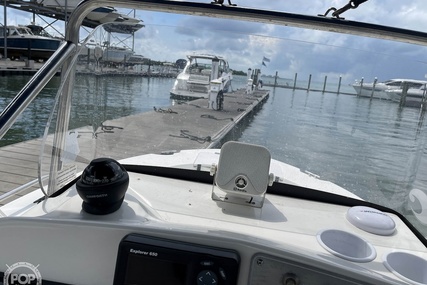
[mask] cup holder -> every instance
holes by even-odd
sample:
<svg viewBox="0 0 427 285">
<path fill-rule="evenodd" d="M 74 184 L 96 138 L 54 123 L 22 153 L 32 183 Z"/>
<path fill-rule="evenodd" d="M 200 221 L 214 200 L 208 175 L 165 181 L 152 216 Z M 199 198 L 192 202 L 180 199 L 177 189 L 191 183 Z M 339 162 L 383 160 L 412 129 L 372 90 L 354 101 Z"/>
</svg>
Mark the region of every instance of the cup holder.
<svg viewBox="0 0 427 285">
<path fill-rule="evenodd" d="M 376 257 L 376 251 L 374 247 L 369 243 L 363 239 L 351 233 L 340 230 L 331 229 L 327 230 L 323 230 L 317 234 L 317 239 L 321 246 L 325 249 L 332 254 L 341 258 L 355 262 L 368 262 L 374 260 Z"/>
<path fill-rule="evenodd" d="M 391 252 L 384 256 L 383 262 L 387 269 L 389 270 L 398 277 L 407 282 L 411 284 L 422 285 L 427 285 L 427 260 L 424 259 L 415 255 L 404 252 Z"/>
</svg>

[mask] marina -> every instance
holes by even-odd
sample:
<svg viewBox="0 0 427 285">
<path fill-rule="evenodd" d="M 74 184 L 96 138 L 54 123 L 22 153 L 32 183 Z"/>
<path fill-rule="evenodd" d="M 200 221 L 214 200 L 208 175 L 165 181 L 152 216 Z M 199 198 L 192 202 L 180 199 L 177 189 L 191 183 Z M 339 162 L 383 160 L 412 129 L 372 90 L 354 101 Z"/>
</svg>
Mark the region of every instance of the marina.
<svg viewBox="0 0 427 285">
<path fill-rule="evenodd" d="M 130 67 L 111 68 L 107 67 L 100 69 L 102 68 L 96 70 L 92 67 L 82 64 L 77 67 L 78 74 L 85 75 L 110 76 L 120 75 L 125 76 L 148 77 L 176 77 L 176 72 L 171 71 L 167 68 L 160 66 L 144 66 L 144 71 L 141 67 L 140 69 Z M 9 60 L 0 60 L 0 76 L 32 76 L 42 67 L 44 63 L 32 61 L 32 60 L 27 61 L 21 60 L 22 61 L 17 60 L 13 61 Z M 156 70 L 160 70 L 159 72 L 155 71 L 150 71 L 150 68 Z M 60 70 L 58 70 L 57 75 L 60 75 Z"/>
<path fill-rule="evenodd" d="M 246 121 L 253 117 L 267 100 L 269 96 L 269 90 L 259 90 L 250 95 L 245 94 L 244 88 L 224 95 L 224 110 L 216 111 L 208 108 L 208 99 L 199 99 L 191 101 L 183 101 L 173 106 L 161 107 L 153 107 L 152 111 L 111 120 L 104 121 L 98 130 L 93 131 L 92 127 L 83 127 L 73 130 L 83 137 L 97 135 L 101 144 L 105 135 L 110 140 L 121 140 L 127 138 L 136 133 L 140 136 L 129 141 L 128 152 L 136 155 L 147 152 L 159 153 L 168 148 L 172 153 L 178 143 L 183 149 L 204 148 L 214 148 L 220 146 L 225 137 L 232 138 L 238 138 Z M 23 184 L 31 183 L 26 190 L 21 192 L 16 196 L 3 200 L 0 195 L 0 205 L 6 203 L 35 189 L 38 183 L 37 179 L 39 158 L 41 146 L 41 139 L 34 139 L 6 146 L 0 147 L 0 189 L 2 194 Z M 155 146 L 148 144 L 132 144 L 132 141 L 144 141 L 144 138 L 157 140 L 159 144 Z M 176 117 L 185 114 L 186 122 L 182 122 L 180 127 L 175 126 Z M 79 155 L 83 157 L 88 156 L 83 152 L 90 146 L 80 145 L 81 151 Z M 25 175 L 21 175 L 22 171 L 21 165 L 25 164 Z M 115 153 L 109 155 L 120 155 L 120 149 Z M 142 121 L 150 123 L 143 126 Z M 84 160 L 82 166 L 88 161 Z M 125 128 L 121 126 L 133 126 Z"/>
<path fill-rule="evenodd" d="M 295 90 L 302 90 L 320 92 L 330 92 L 339 94 L 350 95 L 359 95 L 351 90 L 344 88 L 342 90 L 342 77 L 339 77 L 336 82 L 331 84 L 331 79 L 325 76 L 323 82 L 313 82 L 312 78 L 312 74 L 309 75 L 307 81 L 301 80 L 298 77 L 298 73 L 295 73 L 294 79 L 279 79 L 277 73 L 276 74 L 272 82 L 272 76 L 263 81 L 263 86 L 283 88 Z M 333 90 L 331 89 L 331 85 L 337 89 Z M 333 81 L 336 79 L 332 79 Z"/>
<path fill-rule="evenodd" d="M 345 185 L 360 196 L 370 200 L 381 201 L 395 207 L 405 207 L 401 199 L 396 198 L 399 189 L 408 183 L 412 187 L 427 187 L 427 182 L 420 174 L 427 170 L 427 161 L 420 155 L 426 132 L 425 118 L 418 108 L 402 108 L 394 102 L 355 96 L 352 85 L 342 85 L 340 94 L 336 94 L 337 85 L 330 79 L 326 88 L 326 92 L 300 89 L 264 87 L 269 93 L 269 97 L 253 115 L 247 116 L 242 126 L 234 129 L 231 133 L 238 140 L 247 140 L 272 146 L 274 157 L 283 159 L 309 173 L 335 181 L 340 185 Z M 108 92 L 109 103 L 100 98 L 103 107 L 97 111 L 95 117 L 99 120 L 97 129 L 87 129 L 81 134 L 86 136 L 103 131 L 101 123 L 108 127 L 121 126 L 116 123 L 117 115 L 125 113 L 127 118 L 144 119 L 151 118 L 149 138 L 157 132 L 155 126 L 161 126 L 157 119 L 167 120 L 168 132 L 159 141 L 165 142 L 164 149 L 175 150 L 167 142 L 179 142 L 184 148 L 191 147 L 205 148 L 210 146 L 209 142 L 199 142 L 208 137 L 215 138 L 212 127 L 217 126 L 234 125 L 230 118 L 242 112 L 232 113 L 208 110 L 208 99 L 200 99 L 195 102 L 174 100 L 169 98 L 169 91 L 174 82 L 175 78 L 153 77 L 131 77 L 123 82 L 112 75 L 96 76 L 78 75 L 77 85 L 87 84 Z M 38 116 L 38 110 L 52 104 L 54 93 L 46 94 L 29 109 L 33 109 L 18 125 L 17 131 L 2 138 L 5 143 L 12 143 L 14 147 L 3 146 L 3 158 L 13 157 L 18 148 L 23 148 L 17 153 L 24 156 L 25 165 L 32 165 L 32 174 L 28 181 L 34 179 L 40 147 L 33 144 L 43 135 L 44 125 L 35 125 L 31 122 Z M 195 112 L 189 121 L 190 125 L 179 129 L 173 127 L 173 118 L 183 113 L 181 107 Z M 231 96 L 224 96 L 224 110 L 247 108 L 247 101 L 239 103 Z M 6 78 L 0 78 L 0 87 L 19 91 L 19 86 L 10 85 L 14 80 L 24 86 L 26 77 L 18 76 L 7 78 L 8 85 L 1 84 Z M 93 104 L 85 99 L 88 92 L 85 88 L 79 88 L 76 109 L 86 109 L 85 104 Z M 245 87 L 246 77 L 235 76 L 231 85 L 234 92 Z M 399 170 L 402 159 L 420 173 L 413 176 Z M 382 172 L 381 184 L 364 178 L 371 172 Z M 340 155 L 329 156 L 327 149 L 319 148 L 319 141 L 324 145 L 331 145 Z M 5 170 L 4 183 L 13 189 L 15 179 Z M 74 130 L 82 128 L 89 119 L 79 113 L 82 122 L 73 126 Z M 122 106 L 111 114 L 104 114 L 101 110 L 113 106 Z M 347 168 L 340 167 L 345 161 L 354 158 L 354 166 Z M 388 184 L 395 184 L 396 195 L 388 191 L 383 193 L 382 189 L 388 189 Z M 20 130 L 31 130 L 35 137 L 22 136 Z M 315 161 L 306 156 L 306 148 L 317 155 Z M 324 82 L 312 82 L 312 87 L 322 89 Z M 114 133 L 123 137 L 125 130 L 113 129 Z M 200 123 L 210 131 L 202 132 L 196 126 Z M 181 129 L 187 129 L 189 137 L 181 136 Z M 367 148 L 359 146 L 356 142 L 369 142 Z M 304 138 L 316 134 L 317 140 L 308 140 Z M 142 144 L 136 148 L 143 150 L 148 145 Z M 372 162 L 368 166 L 364 165 L 366 158 Z M 272 119 L 266 118 L 266 114 L 275 114 Z M 413 138 L 409 141 L 401 141 L 402 137 Z M 307 86 L 303 80 L 296 86 Z M 310 116 L 302 115 L 308 111 Z M 329 139 L 337 136 L 337 140 Z M 121 119 L 124 125 L 126 119 Z M 304 129 L 298 126 L 304 124 Z M 319 128 L 319 122 L 323 127 Z M 192 135 L 194 140 L 189 139 Z"/>
</svg>

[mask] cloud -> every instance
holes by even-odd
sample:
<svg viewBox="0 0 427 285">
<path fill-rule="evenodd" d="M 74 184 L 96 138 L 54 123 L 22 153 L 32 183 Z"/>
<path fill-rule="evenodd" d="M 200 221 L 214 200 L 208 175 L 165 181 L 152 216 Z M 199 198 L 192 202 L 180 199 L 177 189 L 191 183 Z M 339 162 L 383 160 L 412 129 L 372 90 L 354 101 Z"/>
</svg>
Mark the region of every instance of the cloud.
<svg viewBox="0 0 427 285">
<path fill-rule="evenodd" d="M 186 51 L 193 49 L 198 49 L 211 52 L 218 52 L 229 58 L 232 65 L 237 69 L 244 70 L 250 67 L 259 67 L 263 55 L 267 56 L 273 60 L 263 71 L 271 74 L 277 71 L 289 78 L 298 72 L 304 76 L 311 74 L 315 77 L 322 77 L 326 74 L 339 74 L 344 76 L 357 78 L 364 77 L 404 77 L 403 72 L 407 72 L 410 77 L 422 78 L 425 72 L 423 64 L 424 52 L 419 47 L 390 41 L 384 41 L 368 38 L 321 31 L 252 23 L 247 23 L 198 17 L 194 18 L 186 16 L 178 21 L 179 27 L 175 30 L 182 36 L 194 36 L 192 40 L 187 39 Z M 366 6 L 366 10 L 358 10 L 363 8 L 362 4 L 358 9 L 350 10 L 346 16 L 354 16 L 358 18 L 373 18 L 373 9 L 378 9 L 377 5 Z M 293 8 L 316 12 L 325 5 L 322 1 L 317 1 L 308 6 L 293 4 Z M 409 10 L 405 8 L 398 9 L 392 8 L 394 12 L 402 14 Z M 398 63 L 397 58 L 402 56 L 406 57 L 406 63 Z M 188 28 L 195 25 L 197 29 L 192 31 Z M 278 8 L 277 4 L 268 4 L 272 7 Z M 387 14 L 386 9 L 379 14 Z M 412 70 L 404 66 L 413 66 Z M 395 68 L 399 65 L 403 68 Z M 383 71 L 381 67 L 386 67 Z"/>
<path fill-rule="evenodd" d="M 293 77 L 296 72 L 304 76 L 311 74 L 316 77 L 342 75 L 346 78 L 375 77 L 402 77 L 425 78 L 427 58 L 424 47 L 395 42 L 321 31 L 240 21 L 145 11 L 137 11 L 136 17 L 144 20 L 146 26 L 136 34 L 134 44 L 128 42 L 128 46 L 134 46 L 137 53 L 158 60 L 175 62 L 175 60 L 195 51 L 219 54 L 228 58 L 232 68 L 239 70 L 261 67 L 262 56 L 270 58 L 271 62 L 263 69 L 263 73 L 273 74 L 277 71 L 287 77 Z M 371 0 L 362 4 L 356 9 L 350 9 L 342 15 L 347 20 L 365 22 L 417 30 L 427 27 L 427 8 L 423 0 L 410 0 L 404 1 L 392 0 L 385 2 Z M 339 8 L 347 4 L 347 0 L 278 1 L 256 0 L 231 0 L 240 6 L 280 11 L 315 16 L 323 13 L 331 7 Z M 32 18 L 31 14 L 9 9 L 9 23 L 29 23 Z M 56 24 L 58 28 L 63 29 L 62 24 Z M 403 62 L 397 60 L 403 58 Z"/>
</svg>

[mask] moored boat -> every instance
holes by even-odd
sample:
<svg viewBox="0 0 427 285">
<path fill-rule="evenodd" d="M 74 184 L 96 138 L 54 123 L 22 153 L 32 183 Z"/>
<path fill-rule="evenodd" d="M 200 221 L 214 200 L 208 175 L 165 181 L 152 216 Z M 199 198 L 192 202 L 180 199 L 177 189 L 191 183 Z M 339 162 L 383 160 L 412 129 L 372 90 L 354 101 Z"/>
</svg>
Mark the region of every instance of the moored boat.
<svg viewBox="0 0 427 285">
<path fill-rule="evenodd" d="M 386 93 L 386 90 L 395 89 L 401 89 L 404 82 L 408 84 L 409 88 L 419 88 L 426 83 L 426 81 L 410 79 L 406 79 L 396 78 L 397 79 L 392 79 L 381 82 L 373 81 L 375 82 L 363 82 L 363 80 L 358 81 L 353 84 L 352 85 L 356 92 L 358 96 L 367 97 L 371 97 L 380 99 L 384 99 L 391 100 L 390 94 Z"/>
<path fill-rule="evenodd" d="M 425 103 L 427 98 L 426 90 L 426 86 L 427 82 L 417 88 L 407 88 L 405 92 L 404 89 L 390 89 L 385 91 L 392 101 L 401 103 L 402 104 L 406 106 L 420 107 L 423 102 Z"/>
<path fill-rule="evenodd" d="M 127 33 L 131 33 L 143 27 L 142 21 L 140 20 L 118 12 L 113 6 L 103 6 L 95 9 L 89 13 L 86 17 L 89 20 L 94 21 L 100 23 L 116 22 L 120 22 L 124 24 L 131 24 L 132 26 L 127 25 L 123 25 L 121 28 L 128 29 Z M 43 6 L 50 9 L 55 9 L 63 12 L 70 13 L 74 10 L 81 1 L 82 0 L 37 0 L 38 3 Z"/>
<path fill-rule="evenodd" d="M 222 91 L 227 92 L 231 86 L 232 76 L 232 72 L 229 67 L 228 61 L 224 58 L 220 56 L 207 54 L 194 54 L 186 56 L 188 57 L 187 63 L 182 72 L 178 75 L 170 92 L 171 98 L 186 99 L 208 98 L 212 80 L 219 80 L 222 85 Z"/>
<path fill-rule="evenodd" d="M 120 47 L 110 46 L 105 49 L 103 53 L 103 61 L 105 62 L 120 63 L 124 63 L 128 61 L 132 58 L 133 58 L 135 54 L 134 51 L 124 47 Z"/>
<path fill-rule="evenodd" d="M 29 27 L 25 26 L 9 26 L 0 28 L 0 53 L 4 56 L 5 41 L 6 42 L 7 52 L 7 57 L 13 59 L 26 58 L 36 60 L 47 60 L 58 48 L 62 41 L 61 39 L 46 36 L 46 34 L 42 35 L 34 35 Z"/>
</svg>

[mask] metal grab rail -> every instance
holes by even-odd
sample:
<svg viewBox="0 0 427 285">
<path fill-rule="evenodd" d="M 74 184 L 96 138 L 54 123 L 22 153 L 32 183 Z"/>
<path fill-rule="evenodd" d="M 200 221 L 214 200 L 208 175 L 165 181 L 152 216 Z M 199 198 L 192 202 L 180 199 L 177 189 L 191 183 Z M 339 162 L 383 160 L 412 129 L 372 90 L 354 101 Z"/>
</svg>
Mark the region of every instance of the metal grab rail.
<svg viewBox="0 0 427 285">
<path fill-rule="evenodd" d="M 36 73 L 30 80 L 5 108 L 0 115 L 0 139 L 4 136 L 18 117 L 34 99 L 61 67 L 69 56 L 76 50 L 76 45 L 70 42 L 64 42 L 49 59 Z"/>
</svg>

